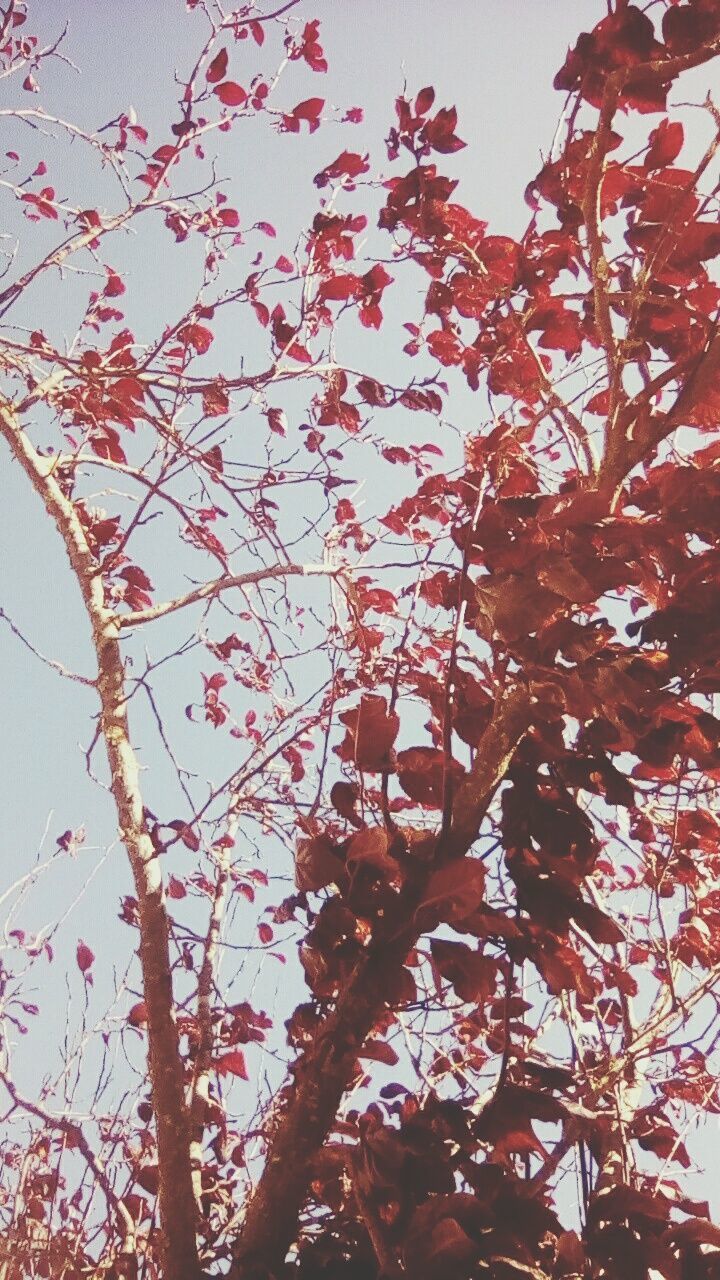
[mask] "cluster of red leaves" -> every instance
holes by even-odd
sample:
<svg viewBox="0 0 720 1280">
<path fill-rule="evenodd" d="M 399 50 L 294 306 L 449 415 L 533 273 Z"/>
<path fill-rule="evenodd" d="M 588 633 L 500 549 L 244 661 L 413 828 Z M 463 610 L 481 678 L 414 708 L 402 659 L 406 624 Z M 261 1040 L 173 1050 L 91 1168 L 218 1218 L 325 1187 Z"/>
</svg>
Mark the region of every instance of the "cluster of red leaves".
<svg viewBox="0 0 720 1280">
<path fill-rule="evenodd" d="M 589 33 L 582 33 L 555 79 L 555 88 L 576 92 L 593 106 L 600 106 L 609 77 L 618 70 L 627 71 L 618 102 L 618 106 L 643 112 L 661 111 L 665 109 L 668 89 L 677 73 L 672 63 L 673 57 L 690 52 L 715 38 L 720 30 L 720 17 L 714 0 L 692 0 L 687 4 L 671 4 L 663 14 L 661 27 L 662 41 L 657 38 L 652 18 L 635 5 L 622 3 Z M 646 68 L 647 63 L 660 64 L 660 74 Z M 661 74 L 664 61 L 669 64 L 667 76 Z"/>
<path fill-rule="evenodd" d="M 597 181 L 599 217 L 624 219 L 624 241 L 609 240 L 600 281 L 622 334 L 623 377 L 637 370 L 648 392 L 621 396 L 620 423 L 627 472 L 652 452 L 666 419 L 711 431 L 718 421 L 718 363 L 710 354 L 720 296 L 708 270 L 720 253 L 720 235 L 696 186 L 701 171 L 674 166 L 685 145 L 681 123 L 664 117 L 650 132 L 639 160 L 615 160 L 623 139 L 609 128 L 597 179 L 598 132 L 577 128 L 527 191 L 535 216 L 521 241 L 495 235 L 451 198 L 455 185 L 424 158 L 459 146 L 452 112 L 426 120 L 434 95 L 424 90 L 413 103 L 400 99 L 388 152 L 411 151 L 416 167 L 392 180 L 380 223 L 431 276 L 422 325 L 409 325 L 411 357 L 423 350 L 510 406 L 491 431 L 469 439 L 461 478 L 431 477 L 385 517 L 394 534 L 429 541 L 449 527 L 463 564 L 429 574 L 419 589 L 424 601 L 451 621 L 426 647 L 443 670 L 457 607 L 497 669 L 518 672 L 535 693 L 532 723 L 507 772 L 495 829 L 500 850 L 497 870 L 468 855 L 426 873 L 435 845 L 428 813 L 446 812 L 469 774 L 447 748 L 447 716 L 458 739 L 481 753 L 496 704 L 490 665 L 456 666 L 452 699 L 429 671 L 417 670 L 411 686 L 428 711 L 432 743 L 397 749 L 402 719 L 372 674 L 358 674 L 359 701 L 340 717 L 346 733 L 336 752 L 352 780 L 335 784 L 330 799 L 346 828 L 305 826 L 296 853 L 296 885 L 302 896 L 328 890 L 300 953 L 314 1002 L 339 999 L 373 937 L 419 877 L 423 886 L 415 907 L 416 933 L 450 928 L 468 941 L 436 935 L 426 958 L 439 994 L 446 982 L 468 1010 L 453 1023 L 458 1045 L 433 1063 L 439 1077 L 482 1065 L 475 1038 L 512 1063 L 480 1116 L 451 1102 L 391 1101 L 406 1090 L 399 1081 L 383 1091 L 384 1105 L 349 1119 L 361 1156 L 349 1198 L 344 1161 L 327 1146 L 319 1156 L 313 1194 L 345 1223 L 344 1249 L 364 1249 L 355 1208 L 368 1199 L 380 1214 L 389 1251 L 418 1277 L 496 1274 L 645 1276 L 652 1269 L 669 1278 L 714 1276 L 720 1237 L 704 1206 L 685 1199 L 670 1176 L 657 1192 L 651 1172 L 606 1174 L 616 1137 L 612 1050 L 586 1055 L 582 1073 L 523 1059 L 533 1005 L 513 993 L 512 973 L 535 971 L 551 1003 L 571 999 L 576 1018 L 603 1027 L 625 1071 L 637 1070 L 624 1051 L 629 1003 L 638 992 L 638 964 L 666 992 L 679 963 L 708 973 L 717 965 L 716 816 L 694 797 L 694 778 L 720 778 L 720 725 L 706 699 L 720 691 L 717 444 L 649 466 L 614 496 L 569 470 L 550 488 L 539 464 L 540 428 L 556 375 L 568 363 L 609 349 L 598 309 L 597 265 L 587 252 L 588 186 Z M 668 86 L 682 68 L 672 60 L 716 38 L 716 7 L 701 3 L 667 8 L 659 40 L 650 16 L 624 4 L 577 43 L 556 83 L 599 107 L 613 73 L 622 72 L 615 110 L 664 111 Z M 705 1052 L 699 1046 L 648 1085 L 650 1098 L 629 1120 L 624 1142 L 682 1168 L 690 1163 L 675 1102 L 714 1109 Z M 594 1195 L 587 1187 L 583 1236 L 563 1228 L 548 1198 L 536 1197 L 517 1162 L 549 1159 L 536 1124 L 567 1125 L 601 1173 Z M 318 423 L 356 431 L 360 420 L 347 375 L 337 374 L 322 401 Z M 412 950 L 403 968 L 385 976 L 389 1008 L 418 1000 L 422 964 Z M 654 937 L 652 905 L 683 890 L 688 902 L 669 941 Z M 353 602 L 365 635 L 382 647 L 386 632 L 363 620 L 367 612 L 389 622 L 396 608 L 361 591 Z M 290 1041 L 300 1050 L 312 1044 L 320 1024 L 313 1006 L 300 1006 L 290 1023 Z M 330 275 L 330 254 L 320 302 L 357 298 L 357 275 Z M 435 1108 L 444 1109 L 456 1154 L 450 1160 L 422 1154 L 440 1123 Z M 627 812 L 634 855 L 620 876 L 613 862 L 620 812 Z M 620 392 L 600 379 L 586 405 L 589 417 L 606 418 Z M 318 185 L 360 175 L 362 157 L 342 157 L 318 176 Z M 341 1255 L 328 1239 L 305 1240 L 306 1271 Z M 374 408 L 388 406 L 387 389 L 365 378 L 355 391 Z M 390 1066 L 397 1051 L 377 1038 L 369 1056 Z M 408 408 L 438 408 L 421 391 L 398 396 Z M 608 596 L 625 601 L 625 627 L 608 616 Z M 646 895 L 633 916 L 623 900 L 625 890 Z M 375 1030 L 389 1035 L 394 1019 L 389 1010 Z M 411 809 L 411 825 L 398 826 L 394 814 Z M 627 605 L 645 616 L 628 623 Z"/>
<path fill-rule="evenodd" d="M 323 49 L 319 41 L 320 29 L 320 24 L 318 20 L 314 20 L 305 24 L 302 33 L 298 36 L 294 36 L 289 32 L 286 37 L 285 45 L 289 59 L 294 61 L 303 60 L 310 69 L 318 73 L 323 73 L 327 71 L 327 63 L 325 59 Z"/>
</svg>

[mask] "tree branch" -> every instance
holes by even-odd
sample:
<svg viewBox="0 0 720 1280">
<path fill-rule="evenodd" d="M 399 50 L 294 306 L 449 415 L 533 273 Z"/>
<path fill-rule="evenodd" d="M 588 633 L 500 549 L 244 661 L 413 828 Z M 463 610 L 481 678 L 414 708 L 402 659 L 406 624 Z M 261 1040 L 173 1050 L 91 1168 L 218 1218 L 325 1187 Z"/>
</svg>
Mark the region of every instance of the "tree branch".
<svg viewBox="0 0 720 1280">
<path fill-rule="evenodd" d="M 0 1081 L 6 1090 L 15 1106 L 41 1120 L 46 1128 L 57 1129 L 70 1139 L 70 1143 L 80 1151 L 102 1190 L 110 1210 L 117 1215 L 118 1222 L 122 1224 L 121 1232 L 123 1253 L 131 1253 L 135 1244 L 135 1223 L 126 1205 L 117 1195 L 109 1179 L 103 1163 L 93 1151 L 86 1137 L 78 1123 L 66 1116 L 58 1115 L 21 1095 L 6 1071 L 0 1069 Z"/>
<path fill-rule="evenodd" d="M 127 613 L 118 617 L 118 627 L 124 629 L 153 621 L 193 604 L 216 596 L 229 589 L 240 588 L 270 579 L 276 579 L 291 576 L 338 576 L 344 570 L 332 565 L 304 565 L 290 564 L 265 567 L 237 575 L 227 575 L 204 584 L 173 600 L 151 606 L 146 609 Z"/>
<path fill-rule="evenodd" d="M 358 1054 L 386 1004 L 393 979 L 423 931 L 416 923 L 416 911 L 437 861 L 433 859 L 404 887 L 358 964 L 311 1047 L 294 1064 L 294 1081 L 283 1113 L 269 1142 L 265 1167 L 247 1209 L 229 1280 L 257 1280 L 279 1270 L 296 1235 L 298 1217 L 306 1196 L 313 1159 L 328 1136 L 343 1095 L 355 1071 Z M 532 701 L 527 689 L 519 689 L 501 700 L 479 747 L 471 775 L 455 797 L 454 820 L 446 854 L 458 859 L 467 853 L 477 835 L 485 812 L 529 723 Z"/>
<path fill-rule="evenodd" d="M 98 668 L 96 685 L 101 703 L 101 726 L 106 748 L 120 832 L 130 860 L 139 907 L 140 927 L 140 958 L 148 1020 L 149 1064 L 158 1148 L 160 1218 L 163 1232 L 164 1280 L 197 1280 L 200 1273 L 195 1230 L 196 1212 L 191 1171 L 189 1118 L 185 1104 L 183 1068 L 174 1010 L 168 924 L 160 864 L 147 829 L 139 783 L 139 766 L 129 738 L 124 668 L 116 614 L 106 607 L 101 569 L 89 547 L 78 513 L 22 430 L 10 403 L 0 403 L 0 431 L 58 529 L 80 588 L 91 627 Z"/>
<path fill-rule="evenodd" d="M 211 913 L 204 944 L 202 965 L 198 978 L 196 1016 L 199 1037 L 190 1102 L 190 1115 L 192 1136 L 191 1155 L 196 1200 L 199 1207 L 202 1188 L 202 1147 L 206 1121 L 205 1115 L 208 1102 L 213 1050 L 213 1019 L 212 992 L 215 979 L 221 927 L 226 907 L 229 885 L 229 847 L 224 844 L 217 854 L 217 875 Z M 236 806 L 227 833 L 231 840 L 237 826 L 239 814 Z"/>
</svg>

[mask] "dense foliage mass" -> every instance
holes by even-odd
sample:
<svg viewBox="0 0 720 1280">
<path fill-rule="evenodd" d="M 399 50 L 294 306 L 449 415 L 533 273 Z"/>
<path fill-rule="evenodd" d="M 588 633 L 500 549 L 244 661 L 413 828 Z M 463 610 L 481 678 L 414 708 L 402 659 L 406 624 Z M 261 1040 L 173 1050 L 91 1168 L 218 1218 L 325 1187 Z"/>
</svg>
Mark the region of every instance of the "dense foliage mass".
<svg viewBox="0 0 720 1280">
<path fill-rule="evenodd" d="M 177 9 L 194 43 L 161 138 L 133 111 L 88 128 L 44 107 L 44 76 L 61 71 L 65 45 L 36 30 L 52 16 L 10 0 L 1 22 L 2 77 L 17 96 L 1 115 L 14 132 L 0 187 L 19 246 L 2 276 L 2 438 L 70 563 L 79 620 L 91 636 L 97 668 L 87 677 L 54 665 L 98 718 L 86 766 L 105 785 L 134 882 L 107 905 L 120 927 L 103 951 L 76 911 L 52 946 L 13 907 L 2 964 L 2 1277 L 297 1280 L 709 1279 L 720 1276 L 720 1230 L 689 1180 L 696 1123 L 717 1113 L 720 957 L 720 719 L 720 407 L 718 106 L 686 102 L 720 50 L 718 0 L 614 2 L 577 41 L 554 79 L 564 113 L 552 150 L 527 187 L 528 226 L 518 239 L 489 232 L 444 171 L 467 142 L 455 112 L 425 87 L 398 97 L 384 157 L 351 149 L 360 107 L 332 108 L 317 86 L 327 70 L 320 26 L 295 3 L 227 12 L 198 0 Z M 311 225 L 286 245 L 263 218 L 248 226 L 223 185 L 223 152 L 243 129 L 305 135 L 329 127 Z M 44 1075 L 16 1069 L 22 1033 L 43 1037 L 43 989 L 60 971 L 106 1007 L 45 1053 Z M 157 328 L 127 259 L 132 229 L 193 294 Z M 50 862 L 72 865 L 93 833 L 66 829 Z M 9 876 L 25 903 L 42 868 Z M 68 332 L 45 317 L 52 292 Z"/>
</svg>

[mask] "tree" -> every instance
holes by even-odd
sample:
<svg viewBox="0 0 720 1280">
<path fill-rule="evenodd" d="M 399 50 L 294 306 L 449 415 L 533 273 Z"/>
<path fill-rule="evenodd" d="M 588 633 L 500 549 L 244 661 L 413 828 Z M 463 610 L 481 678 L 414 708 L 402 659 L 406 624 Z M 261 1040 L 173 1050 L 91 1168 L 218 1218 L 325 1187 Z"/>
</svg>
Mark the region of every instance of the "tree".
<svg viewBox="0 0 720 1280">
<path fill-rule="evenodd" d="M 350 132 L 362 111 L 331 108 L 313 84 L 327 70 L 319 25 L 294 0 L 272 9 L 187 2 L 197 54 L 178 76 L 179 110 L 159 142 L 131 110 L 92 127 L 54 116 L 43 104 L 43 83 L 65 55 L 63 41 L 34 34 L 35 15 L 10 0 L 2 17 L 3 76 L 22 93 L 1 114 L 45 153 L 30 171 L 22 149 L 9 151 L 2 189 L 19 242 L 4 271 L 0 434 L 44 521 L 64 548 L 95 661 L 90 677 L 49 662 L 96 717 L 85 764 L 105 794 L 133 879 L 101 955 L 89 921 L 63 909 L 59 943 L 6 917 L 1 1078 L 6 1102 L 1 1276 L 262 1280 L 294 1273 L 302 1280 L 638 1277 L 703 1280 L 720 1275 L 720 1231 L 691 1185 L 693 1127 L 716 1113 L 720 913 L 718 841 L 720 590 L 718 107 L 685 101 L 720 50 L 717 0 L 612 5 L 574 45 L 554 81 L 565 103 L 556 142 L 526 192 L 530 221 L 519 239 L 493 233 L 458 201 L 446 168 L 464 144 L 454 108 L 437 105 L 431 87 L 401 94 L 383 159 L 327 143 L 312 223 L 295 244 L 266 251 L 275 227 L 245 223 L 223 189 L 223 150 L 238 135 L 314 133 L 334 119 Z M 20 1075 L 22 1032 L 47 1015 L 41 991 L 60 971 L 84 997 L 79 1038 L 58 1044 L 62 1065 Z M 125 268 L 131 229 L 191 296 L 154 328 Z M 73 826 L 4 896 L 25 902 L 51 863 L 70 879 L 90 833 Z M 284 976 L 275 1010 L 264 1011 L 256 961 L 267 956 Z M 80 155 L 85 195 L 66 195 L 63 159 Z M 70 337 L 45 317 L 51 290 L 58 302 Z M 5 613 L 18 645 L 33 642 Z"/>
</svg>

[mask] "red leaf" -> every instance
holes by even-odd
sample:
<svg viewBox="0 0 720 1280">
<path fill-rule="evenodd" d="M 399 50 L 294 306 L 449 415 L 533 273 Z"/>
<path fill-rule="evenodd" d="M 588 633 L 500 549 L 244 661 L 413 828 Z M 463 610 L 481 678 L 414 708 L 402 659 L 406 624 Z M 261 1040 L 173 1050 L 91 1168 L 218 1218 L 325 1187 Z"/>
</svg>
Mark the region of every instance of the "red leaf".
<svg viewBox="0 0 720 1280">
<path fill-rule="evenodd" d="M 339 781 L 332 786 L 330 793 L 330 801 L 338 814 L 354 825 L 358 822 L 355 811 L 357 807 L 359 796 L 359 790 L 356 784 Z"/>
<path fill-rule="evenodd" d="M 361 306 L 359 313 L 361 324 L 366 328 L 380 329 L 383 317 L 380 307 L 376 303 L 366 304 Z"/>
<path fill-rule="evenodd" d="M 95 956 L 91 949 L 81 940 L 77 943 L 76 955 L 77 965 L 83 974 L 87 975 L 94 961 Z"/>
<path fill-rule="evenodd" d="M 322 111 L 325 104 L 325 100 L 320 98 L 310 98 L 296 105 L 293 110 L 292 114 L 296 120 L 305 120 L 310 123 L 312 132 L 313 127 L 317 127 L 318 119 Z"/>
<path fill-rule="evenodd" d="M 336 847 L 327 835 L 322 834 L 309 839 L 303 839 L 298 842 L 295 857 L 295 885 L 300 892 L 315 892 L 343 879 L 344 873 L 344 866 Z"/>
<path fill-rule="evenodd" d="M 326 186 L 331 179 L 347 178 L 351 180 L 369 171 L 369 161 L 367 155 L 343 151 L 333 162 L 315 176 L 314 183 L 319 188 Z"/>
<path fill-rule="evenodd" d="M 356 390 L 365 402 L 375 407 L 383 406 L 387 401 L 387 391 L 385 387 L 374 379 L 369 377 L 364 377 L 359 379 L 356 385 Z"/>
<path fill-rule="evenodd" d="M 399 396 L 399 402 L 405 407 L 413 411 L 420 411 L 424 410 L 441 412 L 442 403 L 438 394 L 431 391 L 421 391 L 415 388 L 408 388 Z"/>
<path fill-rule="evenodd" d="M 358 295 L 362 285 L 357 275 L 347 274 L 330 277 L 322 281 L 318 290 L 318 298 L 322 301 L 345 301 Z"/>
<path fill-rule="evenodd" d="M 56 220 L 58 219 L 58 213 L 53 204 L 48 202 L 54 199 L 54 188 L 46 188 L 38 195 L 28 192 L 24 193 L 21 197 L 22 201 L 30 204 L 37 210 L 40 215 L 46 218 Z"/>
<path fill-rule="evenodd" d="M 145 572 L 138 566 L 130 565 L 120 571 L 118 576 L 124 579 L 130 585 L 144 591 L 152 591 L 153 587 L 152 583 Z"/>
<path fill-rule="evenodd" d="M 472 913 L 483 901 L 485 882 L 485 872 L 482 862 L 466 857 L 441 867 L 433 873 L 426 888 L 424 897 L 417 910 L 416 917 L 422 924 L 423 929 L 434 927 L 440 922 L 449 923 L 463 919 Z"/>
<path fill-rule="evenodd" d="M 229 407 L 229 399 L 227 391 L 218 383 L 214 383 L 203 389 L 202 394 L 203 411 L 206 417 L 221 416 L 228 413 Z M 214 465 L 216 470 L 222 470 L 222 458 L 219 446 L 214 446 L 212 450 L 207 451 L 204 456 L 208 465 Z M 211 462 L 211 455 L 219 460 L 219 465 L 215 462 Z"/>
<path fill-rule="evenodd" d="M 349 869 L 361 864 L 380 873 L 385 881 L 392 881 L 398 876 L 399 865 L 390 853 L 390 839 L 384 827 L 373 826 L 362 828 L 353 835 L 347 846 L 346 861 Z"/>
<path fill-rule="evenodd" d="M 442 154 L 454 153 L 466 145 L 454 132 L 457 121 L 457 113 L 456 108 L 452 108 L 439 110 L 433 120 L 427 122 L 422 132 L 432 149 Z"/>
<path fill-rule="evenodd" d="M 206 72 L 206 80 L 210 83 L 215 84 L 223 79 L 227 72 L 228 60 L 228 54 L 226 49 L 221 49 L 211 62 Z"/>
<path fill-rule="evenodd" d="M 142 1001 L 135 1004 L 130 1010 L 128 1014 L 128 1022 L 131 1026 L 138 1027 L 147 1023 L 147 1007 L 145 1002 Z"/>
<path fill-rule="evenodd" d="M 216 1060 L 215 1065 L 218 1074 L 223 1075 L 230 1074 L 247 1081 L 248 1075 L 244 1055 L 240 1049 L 235 1049 Z"/>
<path fill-rule="evenodd" d="M 323 55 L 323 49 L 319 42 L 319 21 L 316 19 L 306 24 L 299 42 L 290 44 L 288 49 L 291 59 L 303 58 L 314 72 L 327 72 L 327 63 Z"/>
<path fill-rule="evenodd" d="M 447 772 L 447 786 L 461 779 L 465 773 L 463 766 L 457 761 L 451 758 L 446 761 L 443 751 L 434 748 L 416 747 L 400 752 L 397 757 L 398 780 L 406 794 L 423 805 L 434 808 L 442 808 L 443 800 L 444 780 Z"/>
<path fill-rule="evenodd" d="M 192 346 L 198 353 L 203 354 L 207 352 L 213 341 L 214 335 L 209 329 L 201 325 L 192 323 L 183 326 L 178 332 L 178 339 L 186 346 Z"/>
<path fill-rule="evenodd" d="M 373 266 L 362 278 L 363 292 L 373 301 L 379 301 L 383 290 L 394 281 L 382 265 L 378 263 Z"/>
<path fill-rule="evenodd" d="M 348 727 L 345 739 L 336 750 L 341 759 L 354 762 L 361 771 L 378 772 L 393 769 L 391 749 L 399 730 L 399 718 L 395 712 L 389 712 L 386 699 L 378 695 L 363 695 L 359 706 L 340 715 L 340 720 Z"/>
<path fill-rule="evenodd" d="M 258 927 L 258 935 L 261 942 L 265 944 L 272 942 L 274 935 L 271 926 L 265 922 L 261 922 Z"/>
<path fill-rule="evenodd" d="M 103 292 L 105 297 L 114 297 L 122 295 L 125 291 L 125 285 L 119 275 L 109 269 L 107 283 Z"/>
<path fill-rule="evenodd" d="M 159 1183 L 159 1172 L 158 1165 L 143 1165 L 138 1171 L 136 1177 L 137 1183 L 146 1191 L 152 1195 L 157 1194 Z"/>
<path fill-rule="evenodd" d="M 390 1066 L 396 1065 L 399 1060 L 398 1054 L 390 1045 L 382 1041 L 372 1040 L 365 1043 L 360 1053 L 360 1058 L 374 1060 Z"/>
<path fill-rule="evenodd" d="M 668 119 L 664 119 L 650 134 L 650 147 L 643 163 L 645 168 L 650 169 L 666 168 L 675 160 L 682 148 L 684 140 L 684 132 L 682 124 L 678 122 L 671 123 Z"/>
<path fill-rule="evenodd" d="M 164 144 L 153 153 L 153 159 L 158 161 L 163 165 L 170 163 L 177 154 L 177 147 L 169 144 Z"/>
<path fill-rule="evenodd" d="M 193 852 L 197 852 L 200 848 L 200 841 L 194 830 L 179 819 L 166 824 L 169 828 L 176 831 L 182 843 Z"/>
<path fill-rule="evenodd" d="M 218 85 L 213 91 L 222 103 L 227 106 L 234 107 L 242 106 L 247 98 L 247 92 L 238 84 L 231 81 L 227 81 Z"/>
<path fill-rule="evenodd" d="M 431 952 L 433 961 L 440 975 L 451 983 L 460 999 L 467 1002 L 477 1002 L 488 999 L 494 994 L 497 972 L 497 962 L 490 957 L 486 957 L 476 950 L 472 950 L 467 944 L 447 940 L 433 939 L 431 943 Z"/>
<path fill-rule="evenodd" d="M 282 436 L 286 436 L 287 420 L 284 410 L 277 408 L 272 408 L 268 410 L 267 417 L 270 428 L 274 433 Z"/>
<path fill-rule="evenodd" d="M 182 881 L 176 877 L 171 875 L 168 880 L 167 889 L 167 897 L 177 900 L 187 897 L 187 891 Z"/>
<path fill-rule="evenodd" d="M 435 92 L 431 85 L 420 90 L 415 101 L 415 115 L 420 116 L 424 115 L 429 111 L 433 104 L 435 97 Z"/>
</svg>

